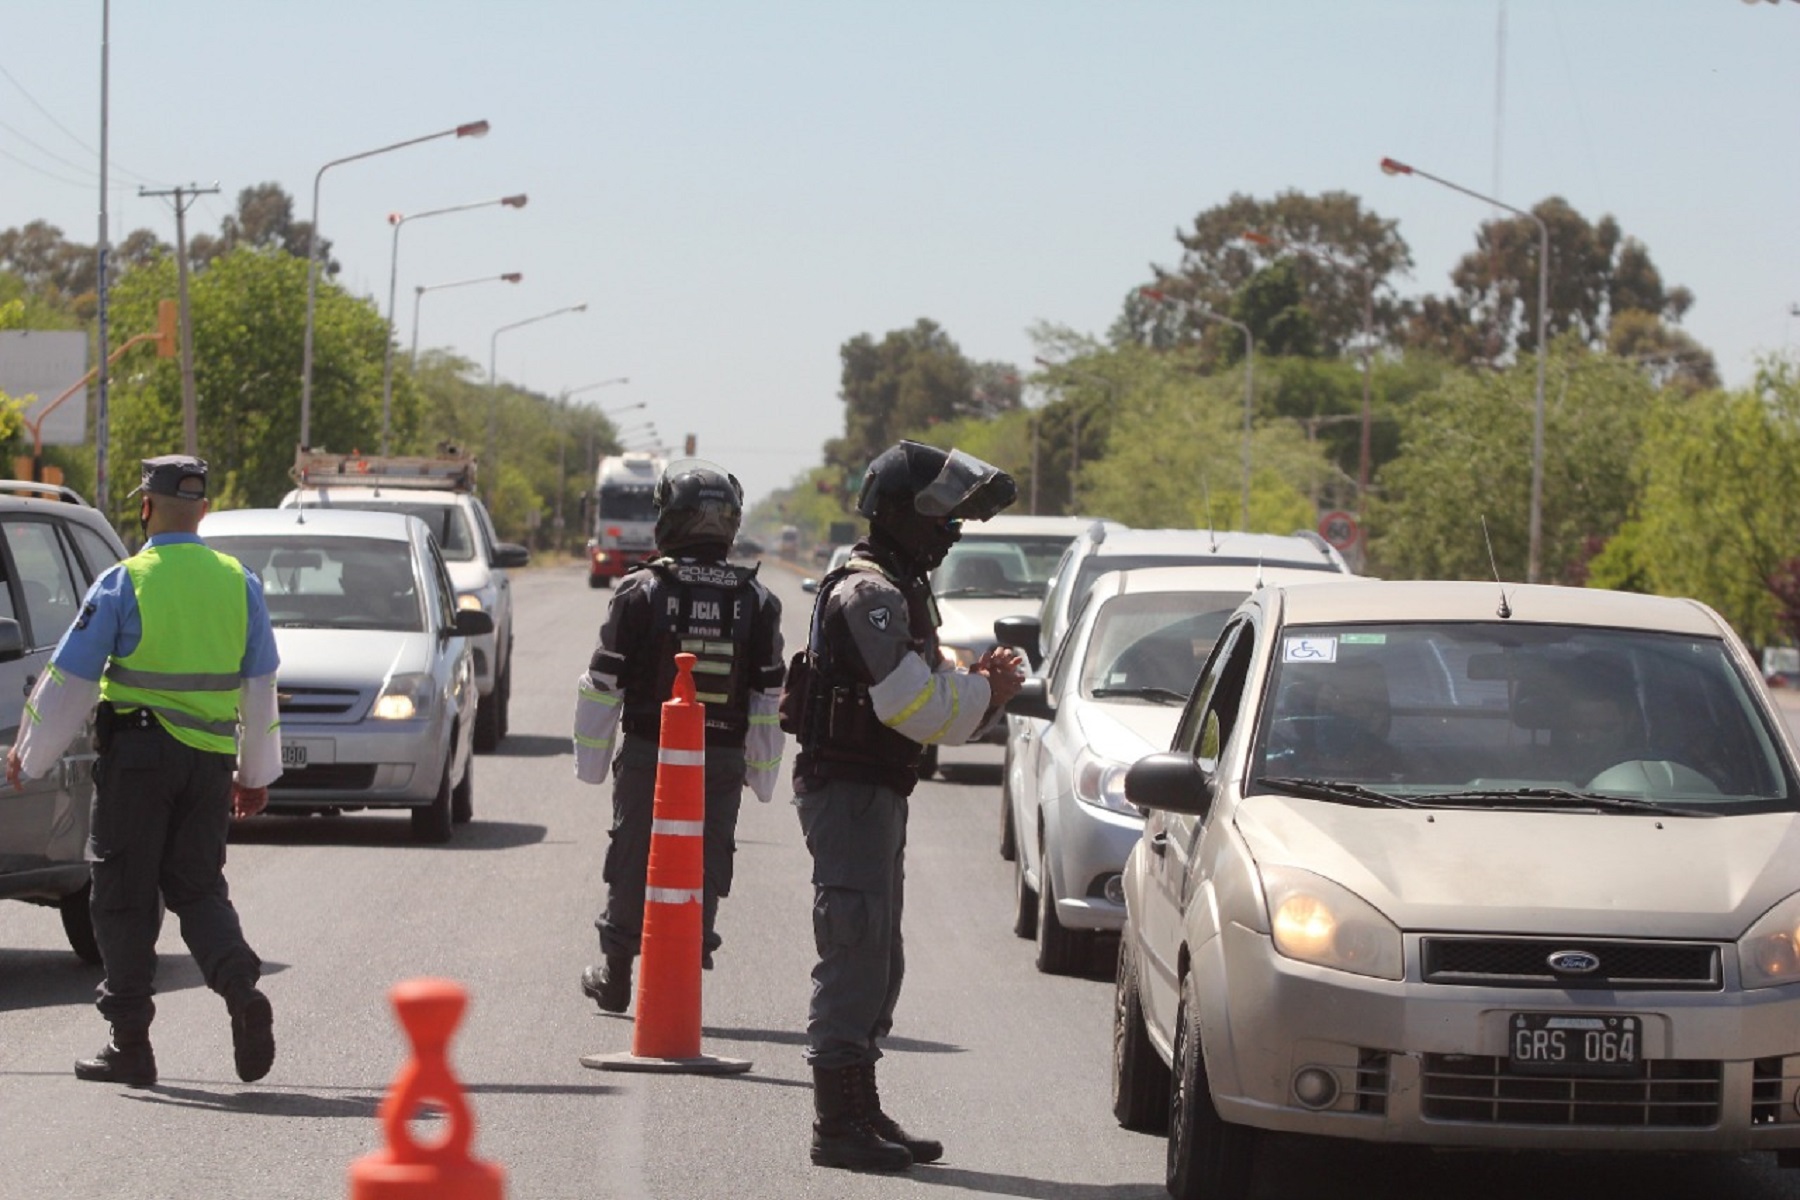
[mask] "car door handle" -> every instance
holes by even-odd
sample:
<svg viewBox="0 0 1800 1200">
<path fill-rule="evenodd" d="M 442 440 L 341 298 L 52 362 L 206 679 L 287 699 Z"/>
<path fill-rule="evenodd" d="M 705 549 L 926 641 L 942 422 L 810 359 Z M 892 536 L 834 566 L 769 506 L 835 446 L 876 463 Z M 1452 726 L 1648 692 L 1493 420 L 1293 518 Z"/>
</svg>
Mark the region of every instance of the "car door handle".
<svg viewBox="0 0 1800 1200">
<path fill-rule="evenodd" d="M 27 675 L 24 680 L 23 693 L 28 697 L 34 688 L 37 681 L 37 675 Z"/>
<path fill-rule="evenodd" d="M 1166 853 L 1169 843 L 1169 838 L 1167 832 L 1157 832 L 1150 837 L 1150 847 L 1152 852 L 1160 856 Z"/>
</svg>

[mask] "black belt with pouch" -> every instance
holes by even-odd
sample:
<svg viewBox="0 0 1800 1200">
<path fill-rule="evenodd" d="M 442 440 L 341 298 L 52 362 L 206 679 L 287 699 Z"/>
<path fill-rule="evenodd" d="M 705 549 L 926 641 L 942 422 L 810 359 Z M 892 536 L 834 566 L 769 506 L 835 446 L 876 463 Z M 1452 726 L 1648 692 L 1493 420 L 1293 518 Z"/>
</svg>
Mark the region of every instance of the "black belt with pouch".
<svg viewBox="0 0 1800 1200">
<path fill-rule="evenodd" d="M 96 749 L 103 753 L 107 750 L 116 734 L 124 731 L 154 729 L 159 726 L 151 710 L 141 707 L 121 711 L 109 701 L 101 701 L 96 708 L 95 725 Z"/>
</svg>

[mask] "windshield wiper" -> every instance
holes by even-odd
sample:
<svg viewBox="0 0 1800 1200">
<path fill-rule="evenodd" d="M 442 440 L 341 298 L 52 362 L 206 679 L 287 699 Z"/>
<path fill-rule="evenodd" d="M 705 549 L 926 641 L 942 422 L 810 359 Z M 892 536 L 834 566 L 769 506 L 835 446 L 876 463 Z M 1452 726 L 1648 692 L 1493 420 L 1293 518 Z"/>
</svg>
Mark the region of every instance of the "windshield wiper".
<svg viewBox="0 0 1800 1200">
<path fill-rule="evenodd" d="M 1024 593 L 1018 590 L 998 589 L 983 587 L 960 587 L 934 593 L 938 599 L 955 598 L 1004 598 L 1015 599 L 1024 597 Z"/>
<path fill-rule="evenodd" d="M 1144 686 L 1140 687 L 1104 687 L 1092 689 L 1089 694 L 1094 699 L 1123 697 L 1153 700 L 1166 703 L 1186 703 L 1189 695 L 1166 688 L 1157 686 Z"/>
<path fill-rule="evenodd" d="M 1585 808 L 1611 812 L 1652 813 L 1663 815 L 1695 817 L 1717 817 L 1717 812 L 1663 804 L 1639 798 L 1551 787 L 1528 787 L 1524 788 L 1460 791 L 1419 795 L 1413 798 L 1423 804 L 1446 807 L 1467 806 L 1562 808 Z"/>
<path fill-rule="evenodd" d="M 1269 788 L 1304 798 L 1338 801 L 1369 807 L 1414 808 L 1422 807 L 1410 799 L 1406 799 L 1357 784 L 1315 778 L 1263 777 L 1253 781 L 1253 786 Z"/>
</svg>

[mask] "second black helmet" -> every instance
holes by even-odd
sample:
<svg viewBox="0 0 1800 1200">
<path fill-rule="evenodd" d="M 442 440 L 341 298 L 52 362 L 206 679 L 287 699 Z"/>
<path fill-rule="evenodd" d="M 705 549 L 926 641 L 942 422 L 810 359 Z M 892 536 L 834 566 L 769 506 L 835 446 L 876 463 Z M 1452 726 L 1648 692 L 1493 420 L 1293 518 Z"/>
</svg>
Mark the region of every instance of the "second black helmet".
<svg viewBox="0 0 1800 1200">
<path fill-rule="evenodd" d="M 741 523 L 744 491 L 736 478 L 708 461 L 684 458 L 668 465 L 656 486 L 652 497 L 657 513 L 655 538 L 658 549 L 666 554 L 705 549 L 723 553 L 735 539 Z"/>
</svg>

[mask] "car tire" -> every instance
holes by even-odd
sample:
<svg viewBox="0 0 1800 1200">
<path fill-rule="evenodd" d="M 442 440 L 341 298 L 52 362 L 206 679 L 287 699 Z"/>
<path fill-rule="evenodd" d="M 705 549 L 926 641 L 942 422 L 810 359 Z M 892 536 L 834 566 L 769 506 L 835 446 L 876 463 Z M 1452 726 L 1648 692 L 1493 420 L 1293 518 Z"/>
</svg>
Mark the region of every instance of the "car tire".
<svg viewBox="0 0 1800 1200">
<path fill-rule="evenodd" d="M 500 701 L 500 686 L 497 678 L 493 691 L 487 696 L 478 699 L 474 725 L 473 748 L 476 753 L 492 753 L 497 749 L 501 738 L 498 715 L 498 708 Z"/>
<path fill-rule="evenodd" d="M 92 923 L 90 904 L 92 886 L 90 880 L 77 892 L 63 896 L 58 905 L 65 934 L 73 951 L 82 962 L 91 965 L 101 965 L 102 959 Z"/>
<path fill-rule="evenodd" d="M 1041 861 L 1036 925 L 1037 967 L 1041 973 L 1056 975 L 1072 975 L 1084 960 L 1087 943 L 1082 934 L 1062 926 L 1056 914 L 1056 896 L 1046 850 Z"/>
<path fill-rule="evenodd" d="M 462 778 L 452 791 L 451 810 L 453 824 L 460 825 L 469 823 L 473 816 L 473 785 L 474 755 L 469 755 Z"/>
<path fill-rule="evenodd" d="M 496 690 L 499 700 L 496 713 L 497 741 L 504 740 L 510 730 L 510 708 L 512 645 L 508 640 L 506 665 L 497 681 Z"/>
<path fill-rule="evenodd" d="M 1026 882 L 1024 855 L 1021 851 L 1015 857 L 1015 912 L 1012 931 L 1019 937 L 1029 939 L 1035 937 L 1037 918 L 1037 895 Z"/>
<path fill-rule="evenodd" d="M 588 586 L 592 589 L 600 589 L 604 587 L 606 583 L 605 578 L 591 574 L 588 578 Z"/>
<path fill-rule="evenodd" d="M 446 764 L 442 780 L 437 794 L 430 803 L 411 810 L 411 835 L 414 842 L 422 844 L 443 844 L 450 841 L 453 829 L 453 793 L 449 765 Z"/>
<path fill-rule="evenodd" d="M 1142 1008 L 1133 931 L 1128 924 L 1121 934 L 1115 981 L 1112 1069 L 1112 1110 L 1121 1127 L 1135 1131 L 1161 1133 L 1168 1129 L 1170 1102 L 1171 1072 L 1149 1039 Z"/>
<path fill-rule="evenodd" d="M 1005 861 L 1013 861 L 1018 853 L 1012 800 L 1011 773 L 1013 762 L 1010 744 L 1005 755 L 1000 792 L 1000 824 L 999 855 Z"/>
<path fill-rule="evenodd" d="M 1176 1029 L 1166 1165 L 1166 1188 L 1173 1200 L 1211 1200 L 1249 1195 L 1252 1175 L 1255 1130 L 1223 1121 L 1213 1103 L 1204 1060 L 1197 989 L 1191 974 L 1184 979 Z"/>
<path fill-rule="evenodd" d="M 919 762 L 917 774 L 921 781 L 928 780 L 937 774 L 939 765 L 939 748 L 934 745 L 925 747 Z"/>
</svg>

